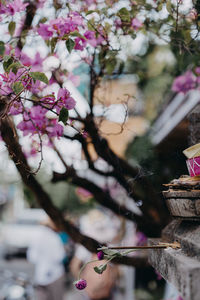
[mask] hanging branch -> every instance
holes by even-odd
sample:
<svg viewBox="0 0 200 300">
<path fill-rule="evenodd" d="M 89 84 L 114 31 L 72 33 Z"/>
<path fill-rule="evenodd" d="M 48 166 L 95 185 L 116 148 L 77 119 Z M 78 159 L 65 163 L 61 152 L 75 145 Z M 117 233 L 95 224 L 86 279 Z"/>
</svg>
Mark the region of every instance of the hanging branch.
<svg viewBox="0 0 200 300">
<path fill-rule="evenodd" d="M 140 216 L 129 210 L 126 207 L 115 202 L 110 195 L 109 192 L 105 191 L 89 180 L 78 176 L 77 175 L 74 169 L 71 166 L 70 170 L 62 174 L 54 172 L 53 175 L 52 182 L 58 182 L 64 180 L 64 181 L 69 180 L 69 182 L 77 186 L 79 186 L 85 189 L 86 189 L 92 193 L 96 201 L 100 204 L 114 212 L 116 214 L 124 217 L 129 220 L 134 221 L 137 223 L 139 229 L 145 233 L 146 234 L 152 236 L 156 236 L 159 234 L 160 230 L 159 226 L 154 222 L 153 222 L 144 216 Z"/>
<path fill-rule="evenodd" d="M 99 247 L 99 243 L 95 240 L 80 233 L 80 231 L 70 222 L 64 219 L 63 215 L 60 211 L 52 202 L 50 197 L 39 183 L 36 178 L 31 172 L 31 171 L 24 154 L 18 141 L 18 138 L 13 128 L 15 128 L 13 121 L 7 118 L 1 121 L 0 128 L 1 135 L 5 143 L 8 150 L 9 154 L 15 165 L 20 174 L 24 184 L 32 191 L 38 203 L 44 210 L 53 221 L 59 229 L 65 231 L 72 238 L 74 242 L 82 244 L 85 247 L 92 252 L 96 252 L 98 247 Z M 123 264 L 136 266 L 138 267 L 147 265 L 147 261 L 146 257 L 123 257 L 114 261 L 114 262 Z"/>
<path fill-rule="evenodd" d="M 112 168 L 111 174 L 104 174 L 100 171 L 96 171 L 93 163 L 89 155 L 87 148 L 86 140 L 82 136 L 78 135 L 71 137 L 64 136 L 65 138 L 69 138 L 73 140 L 78 140 L 82 145 L 82 147 L 87 159 L 89 168 L 99 174 L 103 176 L 111 176 L 116 179 L 127 192 L 128 195 L 136 202 L 142 198 L 136 192 L 133 186 L 133 181 L 138 183 L 144 189 L 145 193 L 145 198 L 143 204 L 140 208 L 145 216 L 153 226 L 156 222 L 158 227 L 163 227 L 166 223 L 166 217 L 162 215 L 163 209 L 163 205 L 158 196 L 154 191 L 153 187 L 149 182 L 146 177 L 138 177 L 139 170 L 133 167 L 124 160 L 116 155 L 110 148 L 106 139 L 102 138 L 99 134 L 98 130 L 94 121 L 93 117 L 87 116 L 84 122 L 86 131 L 88 132 L 92 140 L 93 145 L 97 154 L 107 162 Z M 62 180 L 66 175 L 57 176 L 56 180 Z M 132 179 L 134 180 L 128 180 L 128 178 Z"/>
</svg>

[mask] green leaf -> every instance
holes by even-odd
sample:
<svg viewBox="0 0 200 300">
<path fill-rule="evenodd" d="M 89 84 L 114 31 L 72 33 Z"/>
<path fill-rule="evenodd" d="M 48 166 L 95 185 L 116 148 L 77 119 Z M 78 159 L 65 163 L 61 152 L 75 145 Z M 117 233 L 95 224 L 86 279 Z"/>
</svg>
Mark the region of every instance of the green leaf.
<svg viewBox="0 0 200 300">
<path fill-rule="evenodd" d="M 4 59 L 3 65 L 5 72 L 8 72 L 9 67 L 13 62 L 13 58 L 9 57 L 7 60 L 7 56 L 5 61 Z"/>
<path fill-rule="evenodd" d="M 64 125 L 66 125 L 68 118 L 69 114 L 68 110 L 64 107 L 62 107 L 62 108 L 59 115 L 59 121 L 62 121 Z"/>
<path fill-rule="evenodd" d="M 55 37 L 53 38 L 52 38 L 50 43 L 51 47 L 51 52 L 53 53 L 55 49 L 58 39 L 59 38 Z"/>
<path fill-rule="evenodd" d="M 86 12 L 86 16 L 92 14 L 94 12 L 96 12 L 96 10 L 90 10 Z"/>
<path fill-rule="evenodd" d="M 110 256 L 114 256 L 119 253 L 117 252 L 119 251 L 109 249 L 105 249 L 105 251 L 103 248 L 103 252 L 107 255 Z"/>
<path fill-rule="evenodd" d="M 3 41 L 0 41 L 0 54 L 2 57 L 5 51 L 5 46 Z"/>
<path fill-rule="evenodd" d="M 113 72 L 117 63 L 117 60 L 114 58 L 110 58 L 112 59 L 108 59 L 106 62 L 106 70 L 109 75 L 112 75 Z"/>
<path fill-rule="evenodd" d="M 13 36 L 14 32 L 15 32 L 16 24 L 14 21 L 11 21 L 8 26 L 8 29 L 11 36 Z"/>
<path fill-rule="evenodd" d="M 157 7 L 157 11 L 161 11 L 163 7 L 163 3 L 160 3 Z"/>
<path fill-rule="evenodd" d="M 118 14 L 122 21 L 127 22 L 129 22 L 131 18 L 130 19 L 130 14 L 128 10 L 124 7 L 120 9 L 118 13 Z"/>
<path fill-rule="evenodd" d="M 100 265 L 99 267 L 95 266 L 94 269 L 95 272 L 99 274 L 101 274 L 106 270 L 107 266 L 107 264 L 103 264 L 105 265 Z"/>
<path fill-rule="evenodd" d="M 12 88 L 15 93 L 15 94 L 19 94 L 24 88 L 22 83 L 20 82 L 15 82 L 14 84 L 13 82 Z"/>
<path fill-rule="evenodd" d="M 45 23 L 48 19 L 45 17 L 44 17 L 40 19 L 39 22 L 40 23 Z"/>
<path fill-rule="evenodd" d="M 171 0 L 168 0 L 166 3 L 166 8 L 170 15 L 172 13 L 172 9 Z"/>
<path fill-rule="evenodd" d="M 82 38 L 86 40 L 85 36 L 81 35 L 78 31 L 73 31 L 75 32 L 70 33 L 70 36 L 73 36 Z"/>
<path fill-rule="evenodd" d="M 48 79 L 44 73 L 40 72 L 30 72 L 30 76 L 35 80 L 38 80 L 45 83 L 46 84 L 50 83 L 49 82 Z"/>
<path fill-rule="evenodd" d="M 71 53 L 71 52 L 73 49 L 75 45 L 75 42 L 71 39 L 69 38 L 66 42 L 66 46 L 69 53 Z"/>
<path fill-rule="evenodd" d="M 18 69 L 22 68 L 22 65 L 18 62 L 14 62 L 8 66 L 7 71 L 8 73 L 11 69 L 12 71 L 12 72 L 16 74 L 18 70 Z"/>
<path fill-rule="evenodd" d="M 12 57 L 9 55 L 5 55 L 3 59 L 4 61 L 5 62 L 6 62 Z"/>
<path fill-rule="evenodd" d="M 184 37 L 184 41 L 187 43 L 189 43 L 190 42 L 192 38 L 191 35 L 191 31 L 189 30 L 185 30 L 185 28 L 182 32 L 182 33 Z"/>
<path fill-rule="evenodd" d="M 95 21 L 93 17 L 92 19 L 90 19 L 87 23 L 87 25 L 88 29 L 94 31 L 94 28 L 96 28 L 95 23 Z"/>
</svg>

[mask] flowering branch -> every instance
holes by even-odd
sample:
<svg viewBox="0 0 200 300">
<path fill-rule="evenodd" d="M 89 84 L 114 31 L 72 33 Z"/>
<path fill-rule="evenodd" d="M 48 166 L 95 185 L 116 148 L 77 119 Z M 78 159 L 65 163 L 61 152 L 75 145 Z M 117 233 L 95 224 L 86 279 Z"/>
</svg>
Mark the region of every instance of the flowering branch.
<svg viewBox="0 0 200 300">
<path fill-rule="evenodd" d="M 97 257 L 98 259 L 90 261 L 83 265 L 79 271 L 78 280 L 74 283 L 77 289 L 81 290 L 85 288 L 87 285 L 87 283 L 85 279 L 81 279 L 80 277 L 82 272 L 88 264 L 101 260 L 105 260 L 107 261 L 103 264 L 94 267 L 94 271 L 98 274 L 102 274 L 107 268 L 108 263 L 112 261 L 118 257 L 122 257 L 127 255 L 137 250 L 152 249 L 165 249 L 171 247 L 169 248 L 176 249 L 180 249 L 180 245 L 178 242 L 170 243 L 164 243 L 160 242 L 158 245 L 146 246 L 138 246 L 118 247 L 101 247 L 97 249 L 100 252 L 97 252 Z M 120 252 L 115 250 L 125 250 L 127 251 Z"/>
</svg>

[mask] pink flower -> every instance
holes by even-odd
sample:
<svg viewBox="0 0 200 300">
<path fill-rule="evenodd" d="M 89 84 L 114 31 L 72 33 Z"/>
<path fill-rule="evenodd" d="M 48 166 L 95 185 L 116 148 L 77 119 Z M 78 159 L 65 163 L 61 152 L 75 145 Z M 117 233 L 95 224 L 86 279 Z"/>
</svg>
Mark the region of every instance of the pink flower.
<svg viewBox="0 0 200 300">
<path fill-rule="evenodd" d="M 69 97 L 70 96 L 70 92 L 66 89 L 64 88 L 60 88 L 58 92 L 57 98 L 60 99 L 64 100 L 65 99 Z"/>
<path fill-rule="evenodd" d="M 28 3 L 23 3 L 23 1 L 19 0 L 15 0 L 13 1 L 6 6 L 6 12 L 11 15 L 13 15 L 17 12 L 24 11 L 25 9 L 28 5 Z"/>
<path fill-rule="evenodd" d="M 195 70 L 196 74 L 200 75 L 200 67 L 196 67 Z"/>
<path fill-rule="evenodd" d="M 39 28 L 37 30 L 38 34 L 42 36 L 44 40 L 48 40 L 51 36 L 52 38 L 53 33 L 49 25 L 47 24 L 41 24 L 40 22 Z"/>
<path fill-rule="evenodd" d="M 71 20 L 71 22 L 72 22 L 77 25 L 79 26 L 83 26 L 83 17 L 77 12 L 71 12 L 69 15 L 69 16 Z"/>
<path fill-rule="evenodd" d="M 197 19 L 198 17 L 198 13 L 196 9 L 194 8 L 192 8 L 186 17 L 187 20 L 189 21 L 193 21 Z"/>
<path fill-rule="evenodd" d="M 160 280 L 158 281 L 162 280 L 162 277 L 159 272 L 155 270 L 155 272 L 157 276 L 157 280 Z"/>
<path fill-rule="evenodd" d="M 21 103 L 22 102 L 16 101 L 14 101 L 11 106 L 9 112 L 9 113 L 13 115 L 17 115 L 23 112 L 23 107 Z"/>
<path fill-rule="evenodd" d="M 97 34 L 93 31 L 89 30 L 85 32 L 84 35 L 87 40 L 87 41 L 91 46 L 95 47 L 100 44 L 104 41 L 104 39 L 100 34 L 97 38 L 96 35 Z"/>
<path fill-rule="evenodd" d="M 46 0 L 38 0 L 37 3 L 37 8 L 43 8 L 44 4 L 45 4 Z"/>
<path fill-rule="evenodd" d="M 82 51 L 85 47 L 87 43 L 85 39 L 78 37 L 75 39 L 75 44 L 74 49 L 77 50 L 81 50 Z"/>
<path fill-rule="evenodd" d="M 54 93 L 50 95 L 47 95 L 41 98 L 40 101 L 41 102 L 46 105 L 48 106 L 49 106 L 49 104 L 52 109 L 55 103 L 55 97 Z"/>
<path fill-rule="evenodd" d="M 57 95 L 58 101 L 58 102 L 56 106 L 55 106 L 56 108 L 56 112 L 57 110 L 58 114 L 63 106 L 69 110 L 74 108 L 76 103 L 74 99 L 71 96 L 70 98 L 70 94 L 69 91 L 65 88 L 60 88 L 58 92 L 58 97 Z"/>
<path fill-rule="evenodd" d="M 76 103 L 76 101 L 71 97 L 70 97 L 66 99 L 65 102 L 65 107 L 69 110 L 73 109 L 75 107 Z"/>
<path fill-rule="evenodd" d="M 42 58 L 41 57 L 39 52 L 37 52 L 34 58 L 34 59 L 31 60 L 31 71 L 42 71 L 42 66 L 44 59 Z"/>
<path fill-rule="evenodd" d="M 61 137 L 63 134 L 63 130 L 64 130 L 63 126 L 57 123 L 57 120 L 53 119 L 54 120 L 51 120 L 49 125 L 46 128 L 47 133 L 49 137 Z"/>
<path fill-rule="evenodd" d="M 92 198 L 93 195 L 87 190 L 83 188 L 79 187 L 76 189 L 76 192 L 81 198 L 88 199 Z"/>
<path fill-rule="evenodd" d="M 97 251 L 97 256 L 98 260 L 103 260 L 104 256 L 104 252 L 102 250 L 98 252 Z"/>
<path fill-rule="evenodd" d="M 135 31 L 136 30 L 137 30 L 143 26 L 142 22 L 136 18 L 134 18 L 135 19 L 132 19 L 131 25 Z"/>
<path fill-rule="evenodd" d="M 84 35 L 88 41 L 88 43 L 94 47 L 96 47 L 97 43 L 97 41 L 96 36 L 94 31 L 91 31 L 89 30 L 85 32 Z"/>
<path fill-rule="evenodd" d="M 87 284 L 86 280 L 82 279 L 80 279 L 74 283 L 75 287 L 80 290 L 82 290 L 86 288 Z"/>
<path fill-rule="evenodd" d="M 88 133 L 85 131 L 83 131 L 82 134 L 83 137 L 86 138 L 88 137 Z"/>
<path fill-rule="evenodd" d="M 143 245 L 147 242 L 147 238 L 144 233 L 141 232 L 137 232 L 137 246 L 139 246 Z"/>
<path fill-rule="evenodd" d="M 121 28 L 122 23 L 121 19 L 117 19 L 114 21 L 116 28 Z"/>
<path fill-rule="evenodd" d="M 6 9 L 5 5 L 3 5 L 0 1 L 0 14 L 2 14 L 6 13 Z"/>
<path fill-rule="evenodd" d="M 175 79 L 172 86 L 172 90 L 179 93 L 180 92 L 185 94 L 186 93 L 190 90 L 195 88 L 196 86 L 196 77 L 193 73 L 192 71 L 187 71 L 186 73 L 176 78 Z"/>
<path fill-rule="evenodd" d="M 80 82 L 80 77 L 75 75 L 74 74 L 70 72 L 69 74 L 68 72 L 68 78 L 67 76 L 68 80 L 69 80 L 73 83 L 75 87 L 79 86 Z"/>
</svg>

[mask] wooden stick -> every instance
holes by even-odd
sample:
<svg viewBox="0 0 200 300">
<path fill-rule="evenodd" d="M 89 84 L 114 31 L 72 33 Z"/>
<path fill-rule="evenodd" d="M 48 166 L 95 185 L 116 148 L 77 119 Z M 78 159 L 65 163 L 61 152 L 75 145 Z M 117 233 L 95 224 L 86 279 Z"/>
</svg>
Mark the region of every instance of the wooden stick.
<svg viewBox="0 0 200 300">
<path fill-rule="evenodd" d="M 113 250 L 124 250 L 128 249 L 132 250 L 131 249 L 135 250 L 140 249 L 147 249 L 166 248 L 170 247 L 174 249 L 181 248 L 180 243 L 176 242 L 172 243 L 170 243 L 161 242 L 156 245 L 152 245 L 150 246 L 146 245 L 142 246 L 128 246 L 122 247 L 124 246 L 114 247 L 106 247 L 98 248 L 98 250 L 107 250 L 105 249 L 110 250 L 108 249 Z"/>
</svg>

